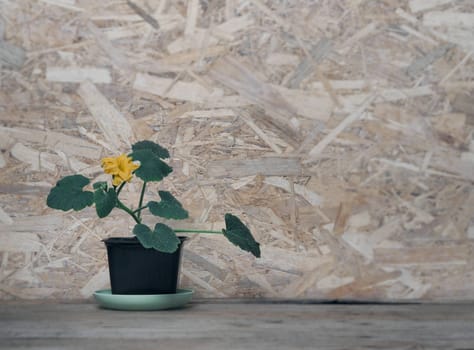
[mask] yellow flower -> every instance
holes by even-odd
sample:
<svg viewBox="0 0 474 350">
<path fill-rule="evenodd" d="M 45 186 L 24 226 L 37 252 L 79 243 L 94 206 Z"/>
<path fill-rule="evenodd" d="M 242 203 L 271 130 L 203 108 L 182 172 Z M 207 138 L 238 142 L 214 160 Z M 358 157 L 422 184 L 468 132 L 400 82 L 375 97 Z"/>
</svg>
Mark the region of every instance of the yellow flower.
<svg viewBox="0 0 474 350">
<path fill-rule="evenodd" d="M 133 171 L 135 171 L 140 166 L 133 163 L 133 159 L 122 153 L 119 157 L 113 157 L 103 158 L 101 164 L 103 168 L 105 173 L 113 175 L 113 180 L 112 182 L 114 186 L 119 186 L 122 182 L 126 181 L 130 181 L 133 175 Z"/>
</svg>

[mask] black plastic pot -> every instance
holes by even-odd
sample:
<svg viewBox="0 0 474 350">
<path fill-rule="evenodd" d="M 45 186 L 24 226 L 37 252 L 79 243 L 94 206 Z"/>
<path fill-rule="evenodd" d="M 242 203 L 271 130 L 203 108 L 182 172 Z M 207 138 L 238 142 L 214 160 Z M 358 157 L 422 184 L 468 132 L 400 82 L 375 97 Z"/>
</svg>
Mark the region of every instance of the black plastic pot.
<svg viewBox="0 0 474 350">
<path fill-rule="evenodd" d="M 112 294 L 169 294 L 176 293 L 183 242 L 188 238 L 184 237 L 179 237 L 181 243 L 178 249 L 173 253 L 163 253 L 151 248 L 149 249 L 145 248 L 141 245 L 136 237 L 105 238 L 104 242 L 107 248 L 110 278 Z"/>
</svg>

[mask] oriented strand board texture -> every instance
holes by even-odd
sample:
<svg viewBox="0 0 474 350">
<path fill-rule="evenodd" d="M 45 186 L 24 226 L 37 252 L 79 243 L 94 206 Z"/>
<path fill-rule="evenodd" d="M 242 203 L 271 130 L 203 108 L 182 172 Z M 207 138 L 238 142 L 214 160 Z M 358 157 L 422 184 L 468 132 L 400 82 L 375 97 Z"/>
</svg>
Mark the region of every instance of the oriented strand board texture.
<svg viewBox="0 0 474 350">
<path fill-rule="evenodd" d="M 108 236 L 129 236 L 133 222 L 119 212 L 99 221 L 92 209 L 81 212 L 56 212 L 45 207 L 45 196 L 60 176 L 80 172 L 96 180 L 105 179 L 99 164 L 100 159 L 126 150 L 135 140 L 152 139 L 170 148 L 174 173 L 157 186 L 148 188 L 147 197 L 156 194 L 157 187 L 172 191 L 191 212 L 191 220 L 172 224 L 178 227 L 221 229 L 225 211 L 239 215 L 247 222 L 263 246 L 261 260 L 241 252 L 218 235 L 193 235 L 186 245 L 181 285 L 195 288 L 199 296 L 404 300 L 474 299 L 474 145 L 472 141 L 474 120 L 474 3 L 469 0 L 320 0 L 214 0 L 145 0 L 100 2 L 89 0 L 20 0 L 0 2 L 0 298 L 83 298 L 108 284 L 105 250 L 100 240 Z M 131 204 L 139 198 L 139 186 L 133 182 L 124 193 Z"/>
</svg>

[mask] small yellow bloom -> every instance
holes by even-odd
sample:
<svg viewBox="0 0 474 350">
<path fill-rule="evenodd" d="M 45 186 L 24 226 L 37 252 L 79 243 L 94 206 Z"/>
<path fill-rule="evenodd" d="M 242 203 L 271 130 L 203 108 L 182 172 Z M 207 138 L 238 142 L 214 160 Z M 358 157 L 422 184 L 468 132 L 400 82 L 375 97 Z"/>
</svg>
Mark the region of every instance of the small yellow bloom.
<svg viewBox="0 0 474 350">
<path fill-rule="evenodd" d="M 130 181 L 133 175 L 133 171 L 139 168 L 139 165 L 134 164 L 132 157 L 128 157 L 126 154 L 122 154 L 117 157 L 113 157 L 103 158 L 101 164 L 103 168 L 105 173 L 113 175 L 113 180 L 112 182 L 114 186 L 119 186 L 122 182 L 126 181 Z"/>
</svg>

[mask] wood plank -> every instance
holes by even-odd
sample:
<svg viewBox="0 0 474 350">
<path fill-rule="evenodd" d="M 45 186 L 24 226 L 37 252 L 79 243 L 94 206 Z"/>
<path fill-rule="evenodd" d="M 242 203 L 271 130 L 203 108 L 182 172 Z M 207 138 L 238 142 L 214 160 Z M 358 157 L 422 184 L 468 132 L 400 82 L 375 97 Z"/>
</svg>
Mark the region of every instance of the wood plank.
<svg viewBox="0 0 474 350">
<path fill-rule="evenodd" d="M 268 302 L 197 300 L 184 309 L 155 312 L 121 312 L 99 309 L 96 305 L 83 303 L 61 304 L 10 303 L 0 305 L 0 345 L 4 348 L 60 348 L 64 349 L 97 348 L 106 350 L 117 349 L 156 349 L 157 344 L 170 349 L 180 349 L 187 348 L 201 350 L 230 349 L 245 349 L 250 343 L 252 348 L 264 350 L 307 349 L 333 350 L 338 349 L 446 349 L 471 349 L 474 344 L 474 308 L 472 304 L 347 305 L 313 304 L 309 301 L 298 304 L 289 304 L 276 300 Z"/>
</svg>

